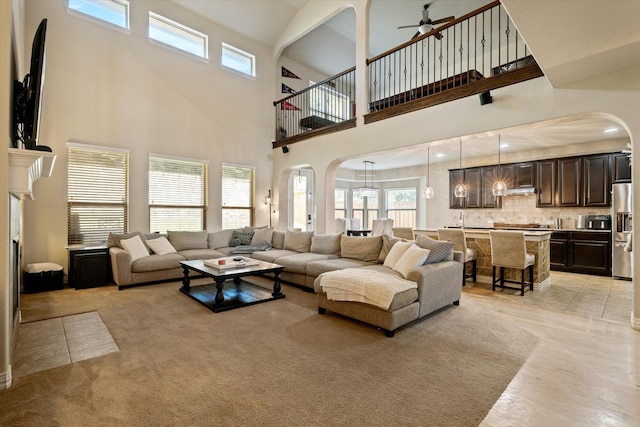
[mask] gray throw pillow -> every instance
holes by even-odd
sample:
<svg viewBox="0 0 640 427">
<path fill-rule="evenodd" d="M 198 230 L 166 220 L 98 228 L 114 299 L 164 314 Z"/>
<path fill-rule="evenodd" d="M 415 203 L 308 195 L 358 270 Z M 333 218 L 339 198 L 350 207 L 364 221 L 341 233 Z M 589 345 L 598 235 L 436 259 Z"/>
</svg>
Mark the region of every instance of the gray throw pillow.
<svg viewBox="0 0 640 427">
<path fill-rule="evenodd" d="M 240 245 L 250 245 L 254 235 L 254 230 L 242 229 L 244 230 L 234 230 L 230 239 L 229 244 L 230 247 L 234 247 Z"/>
<path fill-rule="evenodd" d="M 440 262 L 449 259 L 453 259 L 453 242 L 435 240 L 423 235 L 418 235 L 416 238 L 416 244 L 423 249 L 428 249 L 430 252 L 424 264 L 428 264 Z"/>
</svg>

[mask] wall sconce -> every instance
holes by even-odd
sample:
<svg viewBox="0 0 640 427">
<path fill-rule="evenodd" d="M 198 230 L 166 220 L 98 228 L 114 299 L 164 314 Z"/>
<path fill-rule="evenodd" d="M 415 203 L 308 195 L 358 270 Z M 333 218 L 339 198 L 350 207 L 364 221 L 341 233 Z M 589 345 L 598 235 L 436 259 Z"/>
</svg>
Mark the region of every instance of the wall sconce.
<svg viewBox="0 0 640 427">
<path fill-rule="evenodd" d="M 265 204 L 268 208 L 269 212 L 269 227 L 272 227 L 272 206 L 273 206 L 272 202 L 271 193 L 271 188 L 270 190 L 269 188 L 268 193 L 265 197 Z"/>
</svg>

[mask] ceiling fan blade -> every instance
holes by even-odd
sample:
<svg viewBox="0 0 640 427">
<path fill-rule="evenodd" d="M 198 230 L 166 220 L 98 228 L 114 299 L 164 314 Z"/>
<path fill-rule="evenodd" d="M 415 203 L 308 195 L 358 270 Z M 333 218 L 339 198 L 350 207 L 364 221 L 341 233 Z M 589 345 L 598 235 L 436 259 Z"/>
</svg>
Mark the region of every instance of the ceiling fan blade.
<svg viewBox="0 0 640 427">
<path fill-rule="evenodd" d="M 438 32 L 439 33 L 435 33 L 434 36 L 437 40 L 441 40 L 443 38 L 442 34 Z"/>
<path fill-rule="evenodd" d="M 398 29 L 409 28 L 413 28 L 421 26 L 419 25 L 404 25 L 406 26 L 401 26 L 397 27 Z"/>
<path fill-rule="evenodd" d="M 415 35 L 410 39 L 414 39 L 419 36 L 420 36 L 420 32 L 419 31 L 415 33 Z"/>
<path fill-rule="evenodd" d="M 455 19 L 455 17 L 454 16 L 451 16 L 447 17 L 431 21 L 431 24 L 434 25 L 442 23 L 448 22 Z"/>
</svg>

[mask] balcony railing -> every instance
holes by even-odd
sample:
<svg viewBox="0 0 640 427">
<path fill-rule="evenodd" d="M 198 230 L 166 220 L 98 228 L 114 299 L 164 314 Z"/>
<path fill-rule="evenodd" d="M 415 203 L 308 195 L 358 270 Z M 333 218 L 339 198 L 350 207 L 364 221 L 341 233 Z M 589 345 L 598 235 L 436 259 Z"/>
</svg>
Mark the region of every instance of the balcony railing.
<svg viewBox="0 0 640 427">
<path fill-rule="evenodd" d="M 487 5 L 367 61 L 369 77 L 369 114 L 364 116 L 367 123 L 475 94 L 484 93 L 481 103 L 490 102 L 489 90 L 537 77 L 543 74 L 500 2 L 495 1 Z"/>
<path fill-rule="evenodd" d="M 339 74 L 273 103 L 276 108 L 276 135 L 273 145 L 274 149 L 311 136 L 337 131 L 355 126 L 355 66 Z"/>
</svg>

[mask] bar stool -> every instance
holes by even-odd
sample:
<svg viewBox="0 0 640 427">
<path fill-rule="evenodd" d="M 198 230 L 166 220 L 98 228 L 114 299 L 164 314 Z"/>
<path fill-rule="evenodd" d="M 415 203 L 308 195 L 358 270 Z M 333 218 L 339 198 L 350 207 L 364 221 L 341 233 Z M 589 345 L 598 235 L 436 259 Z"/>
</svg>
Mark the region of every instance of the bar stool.
<svg viewBox="0 0 640 427">
<path fill-rule="evenodd" d="M 389 218 L 380 218 L 372 220 L 372 236 L 377 236 L 385 234 L 388 235 L 392 235 L 393 231 L 392 230 L 394 220 Z"/>
<path fill-rule="evenodd" d="M 415 240 L 414 232 L 412 227 L 392 227 L 392 232 L 394 237 L 402 238 L 404 239 L 411 240 Z"/>
<path fill-rule="evenodd" d="M 462 286 L 465 286 L 465 282 L 467 278 L 471 278 L 474 283 L 476 282 L 477 272 L 477 254 L 475 250 L 467 247 L 465 233 L 463 229 L 453 229 L 450 228 L 446 229 L 438 229 L 438 239 L 444 241 L 448 241 L 453 243 L 453 250 L 462 252 L 464 256 L 464 261 L 465 267 L 463 271 Z M 467 275 L 467 266 L 470 261 L 471 263 L 471 273 Z"/>
<path fill-rule="evenodd" d="M 507 289 L 518 290 L 524 295 L 525 285 L 525 270 L 529 268 L 529 289 L 533 292 L 533 266 L 535 262 L 535 255 L 526 252 L 526 245 L 524 236 L 524 232 L 514 231 L 490 230 L 490 239 L 493 271 L 492 284 L 492 290 L 495 291 L 496 287 Z M 521 282 L 509 280 L 504 278 L 504 268 L 521 269 Z M 506 286 L 505 282 L 520 284 L 520 288 Z M 500 277 L 496 280 L 496 267 L 500 267 Z M 499 280 L 500 284 L 496 285 Z"/>
</svg>

